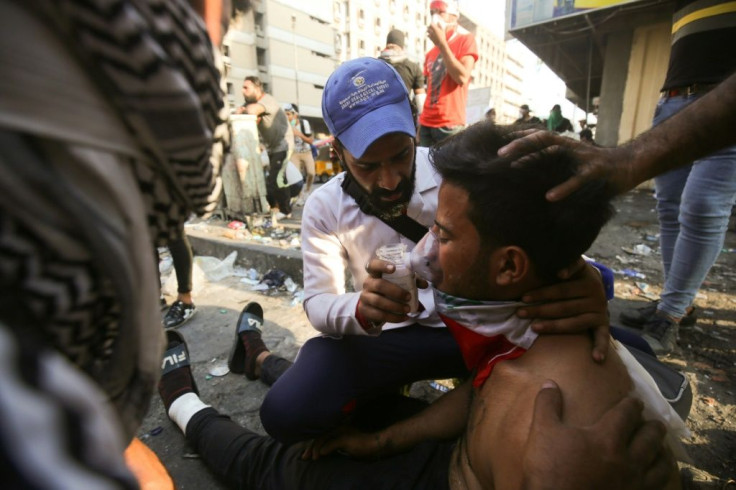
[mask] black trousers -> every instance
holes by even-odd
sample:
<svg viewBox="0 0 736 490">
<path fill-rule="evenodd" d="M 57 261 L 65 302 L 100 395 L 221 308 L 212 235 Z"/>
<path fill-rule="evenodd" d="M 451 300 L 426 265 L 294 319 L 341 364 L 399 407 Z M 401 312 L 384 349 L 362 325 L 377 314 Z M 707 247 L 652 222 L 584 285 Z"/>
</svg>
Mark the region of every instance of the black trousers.
<svg viewBox="0 0 736 490">
<path fill-rule="evenodd" d="M 172 239 L 167 245 L 172 258 L 177 280 L 177 291 L 180 293 L 188 293 L 192 291 L 193 259 L 193 253 L 190 244 L 183 230 L 180 238 Z M 159 258 L 157 249 L 154 247 L 154 253 L 155 263 L 158 264 Z M 156 270 L 160 281 L 160 272 L 157 265 Z"/>
<path fill-rule="evenodd" d="M 401 387 L 416 381 L 430 379 L 463 378 L 468 375 L 460 350 L 448 329 L 427 327 L 417 324 L 387 331 L 376 337 L 351 335 L 340 338 L 319 337 L 308 340 L 299 352 L 293 366 L 283 372 L 266 395 L 260 411 L 261 420 L 266 431 L 280 442 L 291 443 L 317 437 L 351 420 L 364 405 L 397 393 Z"/>
<path fill-rule="evenodd" d="M 192 291 L 193 255 L 192 249 L 185 233 L 182 233 L 181 238 L 172 241 L 167 245 L 171 254 L 175 271 L 179 293 L 188 293 Z"/>
<path fill-rule="evenodd" d="M 278 186 L 277 181 L 278 175 L 286 159 L 287 151 L 281 151 L 283 152 L 268 153 L 269 159 L 269 172 L 266 180 L 267 200 L 271 207 L 278 207 L 280 211 L 285 214 L 290 214 L 292 211 L 290 200 L 291 196 L 288 188 Z"/>
<path fill-rule="evenodd" d="M 186 427 L 186 438 L 196 449 L 210 470 L 225 481 L 231 488 L 255 490 L 288 490 L 365 489 L 370 490 L 393 489 L 419 489 L 423 490 L 448 489 L 448 469 L 454 442 L 434 442 L 424 443 L 405 453 L 380 461 L 357 461 L 341 455 L 334 455 L 315 461 L 303 461 L 300 457 L 305 444 L 284 445 L 267 436 L 261 436 L 242 427 L 211 407 L 196 413 Z"/>
</svg>

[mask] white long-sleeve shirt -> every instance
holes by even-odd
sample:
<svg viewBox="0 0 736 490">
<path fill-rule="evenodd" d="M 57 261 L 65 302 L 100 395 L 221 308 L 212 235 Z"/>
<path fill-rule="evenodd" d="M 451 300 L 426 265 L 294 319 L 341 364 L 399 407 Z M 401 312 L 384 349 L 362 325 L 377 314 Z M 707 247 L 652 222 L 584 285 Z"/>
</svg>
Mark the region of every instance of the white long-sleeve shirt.
<svg viewBox="0 0 736 490">
<path fill-rule="evenodd" d="M 311 323 L 320 332 L 330 335 L 368 335 L 355 316 L 356 309 L 363 282 L 368 277 L 364 265 L 381 245 L 400 242 L 407 245 L 407 250 L 412 250 L 415 244 L 375 216 L 367 215 L 362 212 L 355 200 L 342 189 L 344 174 L 340 174 L 312 193 L 305 206 L 302 221 L 302 239 L 304 278 L 304 308 Z M 434 222 L 441 178 L 428 162 L 428 148 L 418 148 L 416 159 L 416 178 L 415 187 L 407 212 L 408 216 L 429 228 Z M 431 327 L 445 327 L 435 312 L 433 292 L 429 289 L 419 290 L 419 300 L 425 309 L 417 317 L 401 323 L 385 323 L 383 330 L 401 327 L 416 323 Z M 353 292 L 346 292 L 346 271 L 352 278 Z"/>
</svg>

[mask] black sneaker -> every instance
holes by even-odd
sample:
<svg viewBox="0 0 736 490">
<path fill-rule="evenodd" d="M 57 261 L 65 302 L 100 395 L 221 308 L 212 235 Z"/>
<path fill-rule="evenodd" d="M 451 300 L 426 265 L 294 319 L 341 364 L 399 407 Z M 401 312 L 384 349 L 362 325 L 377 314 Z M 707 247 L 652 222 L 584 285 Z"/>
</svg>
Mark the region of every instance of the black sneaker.
<svg viewBox="0 0 736 490">
<path fill-rule="evenodd" d="M 643 327 L 643 332 L 642 336 L 651 347 L 655 354 L 660 355 L 665 355 L 671 353 L 675 348 L 677 344 L 679 325 L 668 317 L 658 315 L 654 315 Z"/>
<path fill-rule="evenodd" d="M 625 310 L 620 313 L 619 318 L 624 325 L 635 328 L 643 328 L 656 315 L 658 306 L 661 301 L 657 300 L 651 302 L 643 307 L 636 308 L 632 308 Z M 680 321 L 679 325 L 684 327 L 694 326 L 697 321 L 696 307 L 691 306 Z"/>
<path fill-rule="evenodd" d="M 168 307 L 167 301 L 166 300 L 163 295 L 161 296 L 160 297 L 160 303 L 161 311 L 165 311 Z"/>
<path fill-rule="evenodd" d="M 193 317 L 196 312 L 196 308 L 194 304 L 186 304 L 179 300 L 177 300 L 172 304 L 164 317 L 163 323 L 166 329 L 177 328 Z"/>
</svg>

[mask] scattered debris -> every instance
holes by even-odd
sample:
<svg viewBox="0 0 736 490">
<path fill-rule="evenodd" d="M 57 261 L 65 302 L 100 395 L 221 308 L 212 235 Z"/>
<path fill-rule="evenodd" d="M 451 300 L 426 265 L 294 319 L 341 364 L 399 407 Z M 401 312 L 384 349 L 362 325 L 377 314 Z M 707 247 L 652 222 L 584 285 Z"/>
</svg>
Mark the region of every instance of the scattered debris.
<svg viewBox="0 0 736 490">
<path fill-rule="evenodd" d="M 285 282 L 288 276 L 284 271 L 277 269 L 272 269 L 264 275 L 260 282 L 261 283 L 266 285 L 270 288 L 278 288 L 285 284 Z"/>
<path fill-rule="evenodd" d="M 709 335 L 710 337 L 722 342 L 727 342 L 731 341 L 729 339 L 718 334 L 714 332 L 710 332 Z"/>
<path fill-rule="evenodd" d="M 627 277 L 630 277 L 638 279 L 646 279 L 646 275 L 634 269 L 630 269 L 626 268 L 628 269 L 618 270 L 614 270 L 614 273 L 623 275 Z"/>
<path fill-rule="evenodd" d="M 303 291 L 298 291 L 294 293 L 293 298 L 291 302 L 291 306 L 298 306 L 302 304 L 303 303 L 304 293 Z"/>
<path fill-rule="evenodd" d="M 199 267 L 204 274 L 207 280 L 213 282 L 218 282 L 234 274 L 234 263 L 237 257 L 237 251 L 232 251 L 225 259 L 221 260 L 215 257 L 203 256 L 196 256 L 194 259 L 194 264 Z"/>
<path fill-rule="evenodd" d="M 289 292 L 291 293 L 295 292 L 297 288 L 297 284 L 289 277 L 287 276 L 284 281 L 284 285 Z"/>
<path fill-rule="evenodd" d="M 166 254 L 159 253 L 160 260 L 159 261 L 159 271 L 161 275 L 168 274 L 171 270 L 173 266 L 173 259 L 167 250 Z"/>
<path fill-rule="evenodd" d="M 430 381 L 429 385 L 433 388 L 444 393 L 449 392 L 451 388 L 442 384 L 441 384 L 436 381 Z"/>
<path fill-rule="evenodd" d="M 628 253 L 634 255 L 649 256 L 654 250 L 645 244 L 637 244 L 632 248 L 622 247 L 622 251 L 623 250 Z"/>
<path fill-rule="evenodd" d="M 228 223 L 227 227 L 233 230 L 241 230 L 246 228 L 246 224 L 240 221 L 230 221 L 232 222 Z"/>
<path fill-rule="evenodd" d="M 709 406 L 717 406 L 718 404 L 716 400 L 714 398 L 710 397 L 703 397 L 702 399 L 705 404 Z"/>
<path fill-rule="evenodd" d="M 227 361 L 214 359 L 211 364 L 208 368 L 208 374 L 212 376 L 219 377 L 223 376 L 229 373 L 230 371 L 228 366 Z"/>
</svg>

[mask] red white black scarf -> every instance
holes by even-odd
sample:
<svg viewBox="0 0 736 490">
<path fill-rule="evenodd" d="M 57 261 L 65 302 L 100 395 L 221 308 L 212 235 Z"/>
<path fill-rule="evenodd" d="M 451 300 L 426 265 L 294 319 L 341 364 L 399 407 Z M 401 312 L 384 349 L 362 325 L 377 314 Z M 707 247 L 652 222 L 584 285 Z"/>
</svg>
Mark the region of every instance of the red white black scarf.
<svg viewBox="0 0 736 490">
<path fill-rule="evenodd" d="M 514 312 L 524 303 L 516 302 L 471 300 L 455 297 L 435 289 L 434 294 L 436 307 L 440 317 L 450 330 L 459 345 L 465 362 L 468 369 L 476 369 L 476 375 L 473 382 L 474 387 L 480 387 L 490 375 L 496 363 L 519 357 L 531 347 L 538 335 L 529 328 L 532 320 L 519 318 Z"/>
</svg>

